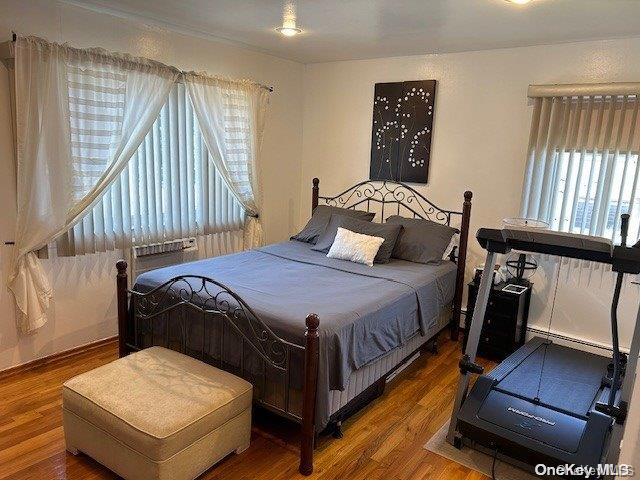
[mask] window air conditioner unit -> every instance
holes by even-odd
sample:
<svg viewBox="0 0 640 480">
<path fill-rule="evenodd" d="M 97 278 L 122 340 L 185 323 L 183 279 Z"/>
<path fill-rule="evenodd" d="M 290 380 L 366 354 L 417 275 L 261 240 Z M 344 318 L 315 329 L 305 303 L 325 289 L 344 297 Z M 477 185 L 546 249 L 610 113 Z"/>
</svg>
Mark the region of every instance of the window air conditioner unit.
<svg viewBox="0 0 640 480">
<path fill-rule="evenodd" d="M 193 261 L 198 259 L 198 245 L 195 237 L 175 240 L 159 243 L 136 246 L 132 247 L 132 278 L 137 278 L 137 276 L 148 271 L 172 265 Z"/>
</svg>

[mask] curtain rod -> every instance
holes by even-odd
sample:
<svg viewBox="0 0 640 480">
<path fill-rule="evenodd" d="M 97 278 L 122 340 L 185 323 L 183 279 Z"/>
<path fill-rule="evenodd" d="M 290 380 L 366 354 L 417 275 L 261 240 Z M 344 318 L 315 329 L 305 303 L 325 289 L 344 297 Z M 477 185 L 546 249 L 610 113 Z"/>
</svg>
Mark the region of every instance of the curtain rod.
<svg viewBox="0 0 640 480">
<path fill-rule="evenodd" d="M 255 83 L 263 88 L 264 88 L 270 92 L 274 92 L 274 87 L 272 86 L 264 85 L 257 82 L 255 82 Z M 17 35 L 13 30 L 12 32 L 12 42 L 15 42 L 17 39 Z M 191 73 L 195 73 L 193 72 L 189 72 L 177 69 L 178 70 L 184 75 L 184 74 Z"/>
<path fill-rule="evenodd" d="M 566 96 L 603 96 L 612 95 L 616 96 L 629 95 L 636 95 L 640 96 L 640 82 L 617 82 L 612 83 L 573 84 L 529 85 L 527 94 L 529 98 L 559 97 Z"/>
</svg>

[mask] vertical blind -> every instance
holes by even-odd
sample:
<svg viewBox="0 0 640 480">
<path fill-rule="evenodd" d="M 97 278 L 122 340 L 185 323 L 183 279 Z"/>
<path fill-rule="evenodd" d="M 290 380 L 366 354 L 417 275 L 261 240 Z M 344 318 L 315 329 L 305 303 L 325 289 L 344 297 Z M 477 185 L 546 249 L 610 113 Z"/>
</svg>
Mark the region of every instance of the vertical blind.
<svg viewBox="0 0 640 480">
<path fill-rule="evenodd" d="M 619 242 L 620 215 L 627 212 L 631 215 L 629 237 L 634 243 L 640 234 L 640 201 L 639 182 L 640 164 L 637 157 L 640 150 L 639 101 L 636 95 L 570 95 L 534 99 L 530 137 L 522 200 L 521 216 L 543 220 L 549 223 L 552 229 L 583 234 L 603 236 Z"/>
<path fill-rule="evenodd" d="M 242 229 L 244 219 L 243 209 L 216 170 L 205 145 L 190 101 L 183 84 L 178 83 L 173 88 L 167 101 L 146 137 L 121 174 L 85 217 L 57 241 L 58 255 L 69 256 L 128 248 L 132 245 L 146 245 L 188 237 Z M 99 120 L 108 122 L 115 119 L 93 118 L 86 108 L 91 103 L 69 84 L 72 130 L 74 148 L 92 148 L 92 155 L 88 155 L 86 150 L 80 152 L 83 159 L 90 159 L 89 163 L 80 165 L 84 169 L 77 177 L 80 183 L 86 174 L 91 175 L 91 162 L 100 160 L 100 148 L 82 143 L 83 122 Z M 118 98 L 108 98 L 112 105 L 114 118 L 117 114 Z M 119 94 L 114 89 L 110 95 Z M 112 83 L 118 79 L 109 79 Z"/>
</svg>

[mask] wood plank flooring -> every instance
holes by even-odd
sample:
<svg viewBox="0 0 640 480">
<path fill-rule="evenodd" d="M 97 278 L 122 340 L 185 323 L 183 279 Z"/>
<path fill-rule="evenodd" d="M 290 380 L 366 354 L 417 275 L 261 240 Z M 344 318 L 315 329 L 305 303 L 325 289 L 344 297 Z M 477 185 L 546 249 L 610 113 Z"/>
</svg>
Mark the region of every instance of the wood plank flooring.
<svg viewBox="0 0 640 480">
<path fill-rule="evenodd" d="M 440 351 L 437 355 L 424 354 L 408 368 L 402 372 L 388 385 L 384 395 L 346 422 L 343 427 L 344 437 L 340 440 L 322 435 L 316 451 L 314 479 L 397 479 L 402 480 L 457 479 L 473 480 L 487 478 L 473 471 L 423 449 L 423 445 L 447 421 L 450 414 L 457 378 L 458 344 L 449 340 L 442 333 Z M 116 343 L 112 343 L 41 367 L 0 380 L 0 479 L 114 479 L 115 475 L 84 455 L 74 456 L 65 452 L 61 413 L 61 386 L 64 381 L 78 374 L 109 362 L 117 357 Z M 251 446 L 245 453 L 228 457 L 201 477 L 205 479 L 276 479 L 306 478 L 298 474 L 297 427 L 265 414 L 255 417 Z"/>
</svg>

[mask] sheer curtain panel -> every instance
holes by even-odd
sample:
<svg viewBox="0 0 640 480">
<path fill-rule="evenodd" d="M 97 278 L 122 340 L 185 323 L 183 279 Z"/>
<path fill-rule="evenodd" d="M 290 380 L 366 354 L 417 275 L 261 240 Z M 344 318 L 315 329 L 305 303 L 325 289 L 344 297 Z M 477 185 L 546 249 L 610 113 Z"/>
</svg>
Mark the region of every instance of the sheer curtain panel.
<svg viewBox="0 0 640 480">
<path fill-rule="evenodd" d="M 639 181 L 640 123 L 638 97 L 637 93 L 614 94 L 584 94 L 588 86 L 582 86 L 580 95 L 547 96 L 533 98 L 534 103 L 522 200 L 521 216 L 547 221 L 556 230 L 606 237 L 619 242 L 620 215 L 627 212 L 631 215 L 629 238 L 634 244 L 640 234 L 640 203 Z"/>
<path fill-rule="evenodd" d="M 57 255 L 71 256 L 129 248 L 133 245 L 151 245 L 184 238 L 242 230 L 244 218 L 243 208 L 233 195 L 211 161 L 184 84 L 176 83 L 153 125 L 129 162 L 102 197 L 74 227 L 60 237 L 57 243 Z"/>
<path fill-rule="evenodd" d="M 17 217 L 15 253 L 8 281 L 19 311 L 18 327 L 23 332 L 31 332 L 46 323 L 46 313 L 52 294 L 50 284 L 34 251 L 45 245 L 66 231 L 91 208 L 114 179 L 119 175 L 150 129 L 180 72 L 176 69 L 152 61 L 119 54 L 111 54 L 99 49 L 77 49 L 31 37 L 17 37 L 16 44 L 17 187 Z"/>
<path fill-rule="evenodd" d="M 244 229 L 244 248 L 252 248 L 262 245 L 264 240 L 260 216 L 261 196 L 259 155 L 269 97 L 269 92 L 264 86 L 247 81 L 234 81 L 193 73 L 185 73 L 185 81 L 204 139 L 216 168 L 246 212 L 246 219 Z"/>
</svg>

